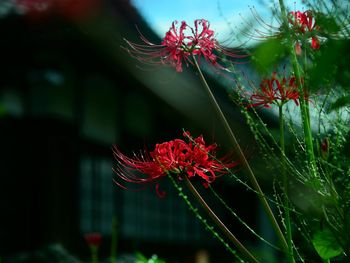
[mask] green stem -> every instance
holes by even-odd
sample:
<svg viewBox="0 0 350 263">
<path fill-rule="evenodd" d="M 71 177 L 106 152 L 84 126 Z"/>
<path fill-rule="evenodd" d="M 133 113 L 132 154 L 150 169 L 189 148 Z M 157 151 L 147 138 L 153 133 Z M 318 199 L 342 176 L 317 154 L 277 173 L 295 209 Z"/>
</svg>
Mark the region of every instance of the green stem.
<svg viewBox="0 0 350 263">
<path fill-rule="evenodd" d="M 299 97 L 301 116 L 307 155 L 311 173 L 311 179 L 317 179 L 317 171 L 315 157 L 313 147 L 313 141 L 311 128 L 310 123 L 310 115 L 308 102 L 308 98 L 306 98 L 303 86 L 302 75 L 301 71 L 295 50 L 293 40 L 288 36 L 291 34 L 286 34 L 288 39 L 287 38 L 287 42 L 290 43 L 291 61 L 298 86 Z M 283 0 L 279 0 L 284 27 L 288 31 L 288 21 L 286 9 Z M 317 180 L 313 180 L 314 183 L 317 183 Z"/>
<path fill-rule="evenodd" d="M 214 96 L 202 73 L 202 72 L 195 57 L 193 57 L 194 64 L 202 82 L 220 119 L 222 122 L 226 131 L 229 135 L 231 142 L 236 149 L 239 155 L 240 161 L 245 168 L 246 168 L 247 174 L 249 178 L 254 189 L 259 193 L 258 196 L 263 208 L 269 219 L 273 228 L 277 235 L 283 248 L 283 250 L 288 251 L 288 246 L 286 241 L 281 230 L 275 217 L 255 176 L 236 138 L 229 124 Z"/>
<path fill-rule="evenodd" d="M 287 238 L 288 251 L 287 255 L 288 261 L 289 263 L 293 263 L 294 261 L 293 251 L 292 236 L 291 226 L 290 213 L 289 203 L 288 196 L 288 182 L 286 173 L 285 152 L 285 142 L 284 125 L 283 104 L 279 104 L 279 115 L 280 137 L 281 159 L 282 170 L 283 190 L 283 197 L 285 221 L 286 234 Z"/>
<path fill-rule="evenodd" d="M 244 263 L 246 261 L 244 261 L 238 256 L 236 251 L 232 249 L 230 245 L 215 231 L 213 227 L 210 226 L 207 222 L 198 212 L 198 211 L 192 204 L 189 200 L 187 196 L 183 193 L 182 189 L 177 183 L 173 177 L 169 174 L 168 175 L 168 176 L 170 180 L 178 192 L 179 196 L 184 200 L 186 204 L 189 208 L 206 228 L 209 231 L 229 250 L 239 261 L 240 263 Z"/>
<path fill-rule="evenodd" d="M 218 199 L 229 212 L 244 226 L 255 236 L 263 242 L 273 248 L 279 251 L 280 251 L 280 248 L 279 248 L 268 241 L 261 236 L 257 233 L 241 218 L 238 215 L 223 199 L 213 188 L 214 187 L 209 186 L 209 188 L 217 199 Z"/>
<path fill-rule="evenodd" d="M 90 247 L 92 259 L 92 263 L 98 263 L 98 247 L 94 246 L 92 246 Z"/>
<path fill-rule="evenodd" d="M 202 197 L 195 188 L 187 177 L 184 177 L 184 180 L 189 189 L 196 199 L 207 213 L 225 235 L 237 248 L 245 257 L 249 262 L 252 262 L 257 263 L 258 261 L 250 252 L 233 234 L 217 216 L 208 205 Z"/>
<path fill-rule="evenodd" d="M 283 159 L 284 160 L 285 150 L 285 144 L 284 127 L 284 120 L 283 109 L 283 105 L 279 105 L 279 119 L 280 137 L 280 146 L 282 154 L 282 161 Z M 285 175 L 285 168 L 284 166 L 283 168 L 283 172 Z M 283 161 L 283 167 L 285 164 L 285 162 Z"/>
<path fill-rule="evenodd" d="M 116 263 L 117 245 L 117 217 L 115 216 L 113 216 L 112 221 L 112 227 L 111 244 L 111 248 L 110 263 Z"/>
</svg>

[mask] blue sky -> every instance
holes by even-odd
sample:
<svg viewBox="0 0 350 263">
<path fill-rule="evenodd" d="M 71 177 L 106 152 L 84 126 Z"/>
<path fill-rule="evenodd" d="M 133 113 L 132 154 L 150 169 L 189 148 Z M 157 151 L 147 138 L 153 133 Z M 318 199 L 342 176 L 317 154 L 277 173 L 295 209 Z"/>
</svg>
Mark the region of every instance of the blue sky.
<svg viewBox="0 0 350 263">
<path fill-rule="evenodd" d="M 216 38 L 219 40 L 227 39 L 229 32 L 228 21 L 233 28 L 242 28 L 242 16 L 247 19 L 253 18 L 249 7 L 253 6 L 264 19 L 267 23 L 271 21 L 271 8 L 274 6 L 278 7 L 278 4 L 274 4 L 273 1 L 265 0 L 132 0 L 132 2 L 138 9 L 152 28 L 162 37 L 169 30 L 171 23 L 175 20 L 181 21 L 184 20 L 190 24 L 193 20 L 201 18 L 207 19 L 211 23 L 211 27 L 216 33 Z M 292 10 L 303 10 L 300 5 L 295 6 L 295 1 L 285 1 L 286 5 Z"/>
</svg>

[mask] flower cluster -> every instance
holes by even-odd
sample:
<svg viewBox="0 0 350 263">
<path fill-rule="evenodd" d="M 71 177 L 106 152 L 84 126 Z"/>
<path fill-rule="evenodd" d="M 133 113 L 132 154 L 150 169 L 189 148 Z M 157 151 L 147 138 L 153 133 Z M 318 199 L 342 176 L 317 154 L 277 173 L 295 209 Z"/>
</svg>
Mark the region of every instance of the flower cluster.
<svg viewBox="0 0 350 263">
<path fill-rule="evenodd" d="M 226 158 L 218 159 L 215 156 L 216 144 L 212 144 L 207 146 L 202 136 L 193 139 L 187 131 L 183 134 L 189 141 L 188 143 L 181 139 L 176 139 L 158 144 L 157 143 L 154 150 L 132 158 L 125 155 L 116 147 L 113 148 L 115 157 L 118 162 L 117 166 L 114 170 L 120 179 L 126 182 L 140 184 L 153 182 L 162 177 L 170 173 L 177 174 L 179 177 L 184 176 L 191 178 L 197 175 L 204 180 L 205 186 L 214 181 L 218 175 L 227 173 L 227 169 L 236 166 L 238 162 L 225 162 Z M 125 188 L 122 184 L 116 181 L 119 186 Z M 141 177 L 137 172 L 142 173 Z"/>
<path fill-rule="evenodd" d="M 243 58 L 244 55 L 235 54 L 222 47 L 214 37 L 214 31 L 210 29 L 210 25 L 208 21 L 204 19 L 198 19 L 194 21 L 194 28 L 190 26 L 183 20 L 178 27 L 178 21 L 174 21 L 172 25 L 165 35 L 160 45 L 152 43 L 141 34 L 140 37 L 144 44 L 138 44 L 125 40 L 129 46 L 128 51 L 132 56 L 143 62 L 151 64 L 158 64 L 169 65 L 176 68 L 176 72 L 182 72 L 182 64 L 188 65 L 192 63 L 192 56 L 196 56 L 199 60 L 202 57 L 211 64 L 223 69 L 225 68 L 217 62 L 218 56 L 214 54 L 216 52 L 224 54 L 231 57 L 239 58 Z"/>
<path fill-rule="evenodd" d="M 249 21 L 245 17 L 241 16 L 243 23 L 246 25 L 240 33 L 242 35 L 248 37 L 248 39 L 262 40 L 271 39 L 278 39 L 287 40 L 286 35 L 287 33 L 295 44 L 295 49 L 297 54 L 300 55 L 301 53 L 302 44 L 309 43 L 312 49 L 316 50 L 320 48 L 320 37 L 321 27 L 323 32 L 324 28 L 317 24 L 316 25 L 315 12 L 311 10 L 308 10 L 304 12 L 300 11 L 292 11 L 287 14 L 287 21 L 289 29 L 288 31 L 283 25 L 283 21 L 282 17 L 276 17 L 276 21 L 279 26 L 278 26 L 273 23 L 266 22 L 258 13 L 254 7 L 250 9 L 258 28 L 255 28 L 254 24 Z M 317 13 L 317 15 L 324 15 L 321 13 Z"/>
<path fill-rule="evenodd" d="M 313 12 L 310 10 L 308 10 L 304 12 L 298 11 L 293 12 L 293 11 L 289 13 L 288 20 L 289 24 L 292 26 L 294 33 L 298 36 L 305 37 L 308 41 L 311 37 L 311 48 L 315 50 L 319 49 L 320 47 L 320 41 L 318 37 L 317 38 L 317 34 L 319 30 L 319 26 L 316 25 Z M 300 43 L 301 42 L 297 41 L 295 47 L 297 54 L 301 54 L 301 48 Z"/>
<path fill-rule="evenodd" d="M 293 76 L 287 78 L 284 76 L 280 79 L 275 71 L 270 79 L 263 79 L 260 84 L 260 89 L 257 89 L 254 93 L 250 95 L 250 101 L 252 102 L 249 107 L 263 106 L 269 108 L 271 104 L 281 105 L 285 104 L 288 100 L 293 100 L 297 106 L 299 105 L 298 101 L 299 97 L 298 87 L 296 83 L 296 78 Z"/>
</svg>

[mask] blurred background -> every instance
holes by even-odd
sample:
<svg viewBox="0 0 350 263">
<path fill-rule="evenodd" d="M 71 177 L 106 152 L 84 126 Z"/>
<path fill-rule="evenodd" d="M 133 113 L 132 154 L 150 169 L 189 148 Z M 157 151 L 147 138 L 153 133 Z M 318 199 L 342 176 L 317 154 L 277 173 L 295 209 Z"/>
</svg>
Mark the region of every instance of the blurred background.
<svg viewBox="0 0 350 263">
<path fill-rule="evenodd" d="M 99 252 L 100 260 L 108 263 L 112 248 L 120 262 L 134 262 L 134 256 L 137 251 L 150 258 L 154 253 L 168 262 L 231 262 L 231 255 L 202 227 L 166 180 L 161 181 L 161 188 L 167 192 L 167 196 L 160 200 L 152 186 L 141 191 L 125 191 L 114 184 L 112 144 L 116 144 L 126 154 L 145 148 L 151 149 L 155 143 L 182 137 L 182 129 L 189 130 L 193 136 L 204 135 L 208 143 L 217 142 L 223 149 L 227 150 L 225 137 L 196 75 L 189 67 L 179 74 L 172 68 L 150 68 L 129 57 L 123 38 L 140 43 L 138 28 L 151 42 L 158 43 L 162 40 L 159 35 L 168 30 L 173 20 L 216 17 L 212 25 L 219 30 L 231 24 L 224 17 L 236 20 L 240 11 L 226 8 L 225 1 L 214 1 L 214 8 L 206 5 L 192 4 L 185 10 L 178 6 L 177 11 L 186 17 L 176 17 L 174 7 L 168 2 L 153 10 L 153 21 L 150 9 L 145 7 L 160 1 L 97 0 L 0 0 L 0 158 L 1 162 L 0 205 L 0 262 L 90 262 L 89 250 L 84 238 L 85 233 L 96 232 L 102 234 L 102 242 Z M 270 230 L 255 197 L 250 196 L 246 190 L 220 178 L 215 185 L 246 221 L 269 239 Z M 249 135 L 239 112 L 229 100 L 227 93 L 234 85 L 222 87 L 220 83 L 209 77 L 210 84 L 215 87 L 215 93 L 229 117 L 232 126 L 240 136 L 241 144 L 249 146 L 248 152 L 254 151 L 253 139 Z M 253 248 L 254 244 L 236 221 L 229 220 L 218 206 L 218 212 L 244 243 Z M 159 13 L 168 19 L 167 26 L 159 26 L 154 19 Z M 117 244 L 111 247 L 112 233 L 117 233 Z M 224 40 L 231 37 L 227 30 L 221 35 Z M 264 247 L 254 247 L 262 252 Z"/>
</svg>

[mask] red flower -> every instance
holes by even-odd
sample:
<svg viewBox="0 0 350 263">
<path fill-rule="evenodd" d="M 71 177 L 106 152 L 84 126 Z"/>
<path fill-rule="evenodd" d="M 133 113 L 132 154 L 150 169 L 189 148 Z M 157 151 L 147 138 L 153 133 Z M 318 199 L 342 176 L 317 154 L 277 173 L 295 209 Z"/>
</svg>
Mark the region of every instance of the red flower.
<svg viewBox="0 0 350 263">
<path fill-rule="evenodd" d="M 57 10 L 59 14 L 69 19 L 71 19 L 77 22 L 80 21 L 90 18 L 98 13 L 101 5 L 100 0 L 56 0 Z"/>
<path fill-rule="evenodd" d="M 63 16 L 72 20 L 79 21 L 90 17 L 98 12 L 100 4 L 99 0 L 14 0 L 16 7 L 22 11 L 22 13 L 32 19 L 48 18 L 48 17 L 56 15 Z"/>
<path fill-rule="evenodd" d="M 304 12 L 299 11 L 293 12 L 293 11 L 289 13 L 289 22 L 295 29 L 300 31 L 302 33 L 311 32 L 315 29 L 318 29 L 316 25 L 315 26 L 315 22 L 312 11 L 310 10 L 308 10 Z"/>
<path fill-rule="evenodd" d="M 317 36 L 315 35 L 319 32 L 319 28 L 315 23 L 315 21 L 313 13 L 311 10 L 308 10 L 304 12 L 298 11 L 294 12 L 290 12 L 289 15 L 288 20 L 294 31 L 297 36 L 300 36 L 305 38 L 309 41 L 311 37 L 311 45 L 312 49 L 316 49 L 315 50 L 320 48 L 320 42 Z M 297 41 L 296 45 L 300 45 L 301 44 Z"/>
<path fill-rule="evenodd" d="M 328 138 L 324 138 L 321 142 L 320 149 L 321 157 L 326 160 L 329 154 L 329 142 Z"/>
<path fill-rule="evenodd" d="M 25 14 L 29 17 L 33 19 L 37 19 L 45 17 L 50 15 L 53 11 L 55 3 L 55 0 L 15 0 L 15 5 Z"/>
<path fill-rule="evenodd" d="M 184 61 L 187 63 L 188 58 L 190 54 L 186 49 L 185 43 L 186 37 L 184 33 L 186 29 L 187 25 L 185 21 L 182 21 L 178 31 L 176 27 L 177 21 L 174 21 L 170 29 L 166 33 L 161 45 L 165 47 L 165 53 L 161 52 L 160 56 L 166 58 L 165 62 L 175 67 L 178 72 L 182 72 L 182 62 Z"/>
<path fill-rule="evenodd" d="M 97 248 L 101 245 L 102 239 L 102 235 L 99 233 L 88 233 L 84 235 L 84 237 L 87 243 L 90 247 L 97 247 Z"/>
<path fill-rule="evenodd" d="M 239 58 L 245 57 L 242 55 L 235 54 L 222 47 L 214 37 L 214 31 L 210 29 L 210 25 L 208 21 L 204 19 L 198 19 L 194 21 L 194 28 L 190 26 L 183 20 L 178 28 L 177 26 L 178 22 L 174 21 L 171 27 L 166 33 L 164 38 L 160 45 L 152 43 L 141 34 L 140 37 L 144 44 L 138 44 L 125 40 L 129 46 L 128 52 L 140 61 L 151 64 L 157 64 L 169 65 L 176 68 L 176 71 L 181 72 L 183 63 L 184 64 L 188 65 L 192 63 L 191 56 L 197 56 L 199 60 L 202 56 L 211 64 L 223 69 L 225 68 L 217 62 L 217 57 L 214 52 L 222 53 L 228 56 Z"/>
<path fill-rule="evenodd" d="M 184 135 L 190 142 L 179 139 L 173 140 L 156 145 L 154 151 L 130 158 L 125 155 L 115 146 L 113 147 L 115 157 L 118 162 L 117 168 L 113 169 L 121 180 L 130 183 L 142 184 L 154 182 L 169 173 L 176 174 L 180 176 L 187 176 L 191 178 L 197 175 L 203 179 L 205 185 L 213 182 L 218 175 L 227 173 L 227 168 L 232 168 L 238 164 L 235 162 L 227 162 L 226 159 L 216 159 L 215 154 L 216 144 L 206 145 L 202 136 L 193 139 L 187 131 Z M 127 188 L 117 180 L 116 184 L 124 188 Z M 158 192 L 158 184 L 156 188 Z M 142 174 L 140 176 L 137 172 Z"/>
<path fill-rule="evenodd" d="M 296 80 L 294 76 L 287 78 L 285 76 L 281 79 L 279 79 L 275 71 L 270 79 L 263 79 L 260 85 L 260 90 L 256 90 L 256 92 L 250 95 L 250 99 L 252 102 L 248 107 L 263 106 L 269 108 L 271 104 L 282 105 L 286 103 L 287 101 L 292 100 L 294 101 L 296 105 L 299 105 L 298 101 L 299 97 L 298 86 L 297 88 Z"/>
<path fill-rule="evenodd" d="M 302 51 L 301 46 L 299 42 L 296 42 L 295 47 L 295 51 L 297 55 L 301 55 Z"/>
<path fill-rule="evenodd" d="M 217 56 L 213 54 L 214 50 L 219 48 L 219 46 L 217 42 L 214 37 L 214 31 L 208 28 L 210 27 L 209 22 L 203 19 L 199 19 L 201 20 L 196 20 L 194 21 L 195 27 L 195 29 L 191 28 L 192 34 L 192 36 L 188 36 L 189 41 L 188 46 L 193 50 L 193 54 L 197 55 L 200 57 L 201 55 L 207 60 L 213 64 L 216 64 Z M 201 30 L 198 29 L 201 27 Z"/>
<path fill-rule="evenodd" d="M 282 39 L 283 42 L 285 42 L 287 33 L 288 35 L 288 41 L 290 36 L 295 46 L 296 55 L 300 55 L 302 50 L 301 48 L 303 44 L 310 43 L 311 48 L 315 50 L 320 49 L 320 38 L 319 33 L 321 33 L 320 26 L 316 24 L 315 15 L 314 11 L 308 10 L 304 12 L 298 11 L 293 11 L 288 13 L 288 25 L 286 25 L 290 27 L 287 31 L 284 26 L 276 26 L 265 21 L 257 12 L 254 7 L 250 9 L 256 21 L 256 24 L 260 27 L 256 28 L 252 27 L 251 21 L 242 16 L 241 17 L 243 21 L 246 25 L 240 33 L 244 36 L 248 37 L 248 39 L 262 40 L 271 38 L 274 39 Z M 283 21 L 277 17 L 276 22 L 283 25 Z M 323 34 L 326 32 L 322 32 Z"/>
<path fill-rule="evenodd" d="M 319 49 L 320 47 L 320 42 L 318 38 L 316 37 L 312 37 L 311 43 L 311 47 L 314 49 Z"/>
</svg>

